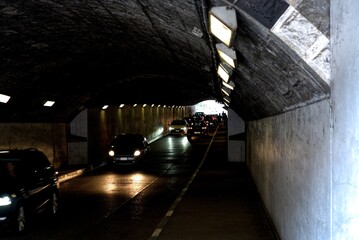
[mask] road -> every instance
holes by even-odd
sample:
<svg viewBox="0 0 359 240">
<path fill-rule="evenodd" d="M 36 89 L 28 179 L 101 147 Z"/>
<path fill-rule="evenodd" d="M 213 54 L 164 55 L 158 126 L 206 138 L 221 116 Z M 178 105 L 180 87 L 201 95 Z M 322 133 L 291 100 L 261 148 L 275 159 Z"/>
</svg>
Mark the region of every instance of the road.
<svg viewBox="0 0 359 240">
<path fill-rule="evenodd" d="M 30 223 L 30 229 L 22 236 L 8 236 L 0 239 L 52 240 L 77 239 L 149 239 L 157 225 L 159 224 L 198 166 L 206 150 L 209 140 L 200 141 L 196 144 L 187 140 L 186 136 L 167 136 L 151 144 L 151 153 L 148 161 L 142 165 L 134 168 L 116 169 L 111 169 L 107 167 L 102 167 L 75 178 L 62 183 L 60 187 L 60 211 L 58 216 L 54 219 L 37 218 Z"/>
</svg>

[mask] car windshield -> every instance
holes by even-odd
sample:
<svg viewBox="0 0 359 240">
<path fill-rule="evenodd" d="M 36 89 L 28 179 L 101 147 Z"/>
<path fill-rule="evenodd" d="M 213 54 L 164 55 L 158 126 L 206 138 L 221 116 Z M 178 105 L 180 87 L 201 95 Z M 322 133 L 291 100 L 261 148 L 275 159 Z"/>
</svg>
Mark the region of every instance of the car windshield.
<svg viewBox="0 0 359 240">
<path fill-rule="evenodd" d="M 172 125 L 186 125 L 186 122 L 183 120 L 173 120 L 171 124 Z"/>
<path fill-rule="evenodd" d="M 0 177 L 7 177 L 11 176 L 15 177 L 16 175 L 16 168 L 18 164 L 18 159 L 0 158 Z"/>
<path fill-rule="evenodd" d="M 197 121 L 193 122 L 193 125 L 196 126 L 202 126 L 203 124 L 203 122 L 201 121 Z"/>
<path fill-rule="evenodd" d="M 142 141 L 142 137 L 139 135 L 133 134 L 129 135 L 125 134 L 127 135 L 119 135 L 114 138 L 111 142 L 110 144 L 113 145 L 137 145 L 141 143 Z"/>
</svg>

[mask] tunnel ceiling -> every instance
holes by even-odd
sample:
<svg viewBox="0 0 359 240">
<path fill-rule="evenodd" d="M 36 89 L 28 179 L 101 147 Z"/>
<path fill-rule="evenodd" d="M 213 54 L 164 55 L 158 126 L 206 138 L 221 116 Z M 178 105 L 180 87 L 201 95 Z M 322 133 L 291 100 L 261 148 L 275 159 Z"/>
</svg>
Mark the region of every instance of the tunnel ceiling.
<svg viewBox="0 0 359 240">
<path fill-rule="evenodd" d="M 236 87 L 230 93 L 228 106 L 245 120 L 253 120 L 275 115 L 328 98 L 330 92 L 329 57 L 329 1 L 309 0 L 298 1 L 264 0 L 212 1 L 200 0 L 89 0 L 84 1 L 14 0 L 0 0 L 0 72 L 0 93 L 11 97 L 7 103 L 0 103 L 0 122 L 69 122 L 83 109 L 109 104 L 113 105 L 138 103 L 176 105 L 193 105 L 201 101 L 212 99 L 223 102 L 222 82 L 216 72 L 220 59 L 216 50 L 216 44 L 221 42 L 208 31 L 208 12 L 212 7 L 227 6 L 235 9 L 238 27 L 233 48 L 237 55 L 238 65 L 234 70 L 231 80 Z M 42 107 L 45 100 L 55 101 L 53 108 Z"/>
</svg>

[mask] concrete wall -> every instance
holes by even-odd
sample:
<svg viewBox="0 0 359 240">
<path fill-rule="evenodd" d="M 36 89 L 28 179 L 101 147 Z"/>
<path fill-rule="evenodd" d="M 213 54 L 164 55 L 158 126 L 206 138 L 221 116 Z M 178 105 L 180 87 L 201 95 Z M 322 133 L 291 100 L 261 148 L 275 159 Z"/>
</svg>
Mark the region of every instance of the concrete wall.
<svg viewBox="0 0 359 240">
<path fill-rule="evenodd" d="M 245 123 L 230 107 L 228 110 L 228 118 L 227 123 L 228 129 L 227 133 L 228 137 L 228 161 L 233 162 L 244 162 L 245 160 L 245 140 L 244 136 L 245 132 Z"/>
<path fill-rule="evenodd" d="M 330 99 L 274 117 L 247 123 L 247 163 L 265 205 L 275 224 L 282 239 L 301 240 L 325 239 L 334 240 L 349 240 L 359 239 L 359 96 L 359 27 L 358 22 L 359 2 L 355 0 L 331 1 L 331 46 L 332 50 L 331 65 L 331 95 Z"/>
<path fill-rule="evenodd" d="M 150 142 L 155 139 L 162 136 L 168 132 L 168 126 L 173 119 L 185 117 L 194 113 L 194 108 L 192 107 L 178 108 L 149 106 L 143 107 L 139 105 L 135 107 L 127 105 L 122 108 L 119 108 L 114 106 L 110 107 L 105 110 L 95 109 L 88 109 L 88 136 L 89 158 L 89 163 L 95 163 L 104 159 L 107 155 L 107 145 L 112 138 L 117 134 L 126 132 L 129 133 L 142 133 Z"/>
<path fill-rule="evenodd" d="M 13 149 L 36 148 L 43 152 L 55 166 L 55 168 L 60 168 L 67 159 L 67 150 L 66 129 L 66 125 L 61 123 L 57 124 L 37 123 L 26 124 L 22 123 L 2 123 L 0 126 L 0 149 Z"/>
<path fill-rule="evenodd" d="M 54 165 L 56 169 L 58 169 L 72 165 L 87 164 L 94 164 L 103 160 L 106 155 L 106 148 L 107 144 L 116 134 L 124 132 L 135 132 L 142 133 L 147 137 L 150 142 L 168 133 L 168 124 L 175 118 L 183 118 L 194 113 L 194 107 L 178 108 L 164 107 L 145 107 L 139 106 L 134 108 L 130 105 L 123 108 L 113 107 L 104 110 L 93 108 L 82 111 L 70 124 L 64 123 L 53 124 L 49 123 L 0 123 L 0 149 L 8 149 L 37 148 L 45 153 L 45 154 Z"/>
<path fill-rule="evenodd" d="M 331 239 L 331 159 L 330 102 L 328 100 L 311 105 L 277 116 L 247 123 L 247 164 L 265 205 L 282 239 L 299 240 L 316 240 Z"/>
<path fill-rule="evenodd" d="M 76 116 L 70 124 L 70 130 L 67 135 L 69 136 L 67 140 L 68 144 L 68 165 L 83 165 L 88 163 L 88 153 L 89 155 L 88 146 L 88 110 L 86 109 Z"/>
<path fill-rule="evenodd" d="M 333 179 L 332 184 L 333 192 L 332 201 L 333 227 L 332 231 L 333 239 L 359 239 L 359 95 L 359 18 L 359 1 L 355 0 L 347 0 L 343 1 L 331 1 L 331 27 L 332 37 L 331 42 L 333 50 L 332 75 L 333 79 L 332 88 L 332 112 L 333 136 L 332 159 Z"/>
</svg>

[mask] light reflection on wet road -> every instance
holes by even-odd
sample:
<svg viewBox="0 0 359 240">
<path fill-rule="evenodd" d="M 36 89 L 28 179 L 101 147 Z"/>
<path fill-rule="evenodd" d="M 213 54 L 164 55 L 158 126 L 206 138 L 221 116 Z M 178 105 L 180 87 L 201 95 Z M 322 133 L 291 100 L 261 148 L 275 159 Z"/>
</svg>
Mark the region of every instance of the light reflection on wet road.
<svg viewBox="0 0 359 240">
<path fill-rule="evenodd" d="M 39 219 L 30 226 L 31 230 L 22 237 L 10 236 L 6 239 L 49 240 L 80 239 L 114 239 L 113 235 L 118 239 L 148 239 L 155 228 L 185 185 L 197 166 L 205 151 L 205 147 L 194 147 L 190 144 L 185 136 L 167 136 L 151 144 L 151 152 L 149 161 L 138 167 L 125 169 L 116 169 L 100 168 L 81 176 L 62 183 L 60 187 L 60 211 L 58 217 L 53 221 Z M 206 146 L 206 142 L 201 145 Z"/>
</svg>

